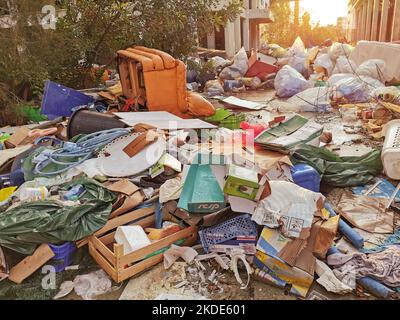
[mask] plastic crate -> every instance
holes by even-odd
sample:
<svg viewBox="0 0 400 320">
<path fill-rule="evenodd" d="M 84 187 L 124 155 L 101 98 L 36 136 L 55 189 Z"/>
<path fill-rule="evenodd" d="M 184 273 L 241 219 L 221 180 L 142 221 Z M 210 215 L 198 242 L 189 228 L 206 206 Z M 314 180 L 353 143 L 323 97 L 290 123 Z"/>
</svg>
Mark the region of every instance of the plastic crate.
<svg viewBox="0 0 400 320">
<path fill-rule="evenodd" d="M 250 215 L 246 214 L 234 218 L 215 226 L 199 231 L 200 240 L 204 249 L 208 254 L 210 246 L 219 244 L 238 238 L 257 238 L 257 228 L 255 223 L 251 219 Z"/>
<path fill-rule="evenodd" d="M 65 270 L 65 268 L 71 265 L 73 256 L 76 250 L 76 245 L 72 242 L 66 242 L 65 244 L 59 245 L 49 244 L 49 246 L 54 253 L 55 255 L 51 261 L 50 264 L 54 267 L 56 272 L 61 272 Z"/>
</svg>

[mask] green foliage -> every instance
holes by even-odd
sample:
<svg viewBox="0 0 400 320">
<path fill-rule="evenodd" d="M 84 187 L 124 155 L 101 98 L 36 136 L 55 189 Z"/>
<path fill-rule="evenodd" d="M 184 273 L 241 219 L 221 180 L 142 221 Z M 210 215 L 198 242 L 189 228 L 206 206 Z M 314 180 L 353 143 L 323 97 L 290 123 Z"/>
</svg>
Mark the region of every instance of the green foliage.
<svg viewBox="0 0 400 320">
<path fill-rule="evenodd" d="M 269 43 L 273 43 L 278 44 L 283 47 L 287 47 L 291 46 L 294 41 L 296 37 L 296 33 L 294 31 L 294 27 L 291 18 L 293 14 L 293 10 L 291 8 L 289 0 L 273 1 L 270 8 L 270 9 L 274 22 L 270 24 L 265 25 L 263 33 L 263 39 Z"/>
<path fill-rule="evenodd" d="M 338 27 L 331 25 L 322 27 L 317 24 L 314 26 L 311 25 L 311 18 L 309 13 L 305 12 L 301 18 L 301 24 L 297 27 L 295 23 L 295 14 L 290 5 L 290 0 L 271 1 L 271 14 L 274 20 L 274 22 L 263 27 L 263 40 L 271 44 L 273 43 L 278 44 L 283 47 L 290 47 L 293 43 L 297 36 L 300 36 L 307 47 L 317 46 L 327 39 L 330 39 L 337 42 L 341 36 Z"/>
<path fill-rule="evenodd" d="M 184 60 L 190 55 L 196 52 L 198 35 L 200 36 L 211 30 L 214 26 L 222 26 L 229 20 L 234 20 L 242 10 L 242 0 L 233 0 L 218 11 L 213 11 L 220 0 L 94 0 L 58 1 L 58 9 L 65 9 L 65 15 L 57 20 L 56 30 L 44 29 L 38 22 L 38 18 L 44 16 L 41 12 L 42 7 L 53 2 L 48 0 L 8 0 L 12 5 L 12 19 L 16 22 L 10 29 L 0 29 L 0 82 L 13 94 L 21 96 L 19 89 L 29 87 L 31 96 L 40 96 L 44 80 L 49 79 L 74 88 L 82 88 L 97 84 L 102 72 L 93 72 L 92 64 L 113 65 L 116 50 L 133 45 L 142 45 L 166 51 L 176 57 Z M 7 99 L 0 99 L 0 109 L 13 102 L 7 93 Z"/>
</svg>

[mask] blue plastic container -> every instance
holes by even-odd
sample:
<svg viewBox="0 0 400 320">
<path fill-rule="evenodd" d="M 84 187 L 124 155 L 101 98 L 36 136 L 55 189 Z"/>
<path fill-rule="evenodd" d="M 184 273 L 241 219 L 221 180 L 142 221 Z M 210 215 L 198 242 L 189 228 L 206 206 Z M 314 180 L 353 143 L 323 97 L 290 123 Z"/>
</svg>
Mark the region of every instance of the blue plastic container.
<svg viewBox="0 0 400 320">
<path fill-rule="evenodd" d="M 295 183 L 296 184 L 302 187 L 311 191 L 317 192 L 319 193 L 320 192 L 320 188 L 321 178 L 318 172 L 312 167 L 308 165 L 304 164 L 298 164 L 291 169 L 292 176 Z"/>
<path fill-rule="evenodd" d="M 67 117 L 71 116 L 73 112 L 72 109 L 80 106 L 84 106 L 95 101 L 93 98 L 89 96 L 70 88 L 61 85 L 51 81 L 46 81 L 45 84 L 44 95 L 41 108 L 42 114 L 47 115 L 50 120 L 51 120 L 59 116 L 63 116 Z"/>
<path fill-rule="evenodd" d="M 74 252 L 76 251 L 76 247 L 74 243 L 72 242 L 67 242 L 61 245 L 57 245 L 49 244 L 49 246 L 54 253 L 55 255 L 49 264 L 53 266 L 54 266 L 56 273 L 61 272 L 65 270 L 65 268 L 71 265 Z"/>
</svg>

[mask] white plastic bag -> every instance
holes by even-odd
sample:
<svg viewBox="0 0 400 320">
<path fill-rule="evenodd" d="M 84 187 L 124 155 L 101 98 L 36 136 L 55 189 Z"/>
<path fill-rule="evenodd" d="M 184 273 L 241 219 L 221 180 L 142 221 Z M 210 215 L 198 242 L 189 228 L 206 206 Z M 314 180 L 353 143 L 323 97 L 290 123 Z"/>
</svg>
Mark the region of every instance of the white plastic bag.
<svg viewBox="0 0 400 320">
<path fill-rule="evenodd" d="M 354 48 L 351 45 L 339 43 L 335 42 L 330 48 L 328 53 L 332 61 L 336 61 L 340 56 L 344 56 L 349 57 Z"/>
<path fill-rule="evenodd" d="M 305 54 L 306 50 L 303 42 L 301 38 L 299 37 L 297 37 L 294 42 L 292 46 L 289 50 L 290 50 L 292 54 L 297 55 Z"/>
<path fill-rule="evenodd" d="M 290 58 L 288 64 L 304 76 L 308 76 L 309 69 L 309 63 L 308 58 L 304 44 L 300 37 L 297 37 L 294 43 L 290 49 L 288 50 L 291 57 Z"/>
<path fill-rule="evenodd" d="M 298 106 L 301 112 L 330 112 L 331 108 L 329 97 L 329 92 L 328 87 L 317 87 L 313 88 L 310 88 L 304 91 L 297 94 L 291 98 L 286 101 L 289 103 Z"/>
<path fill-rule="evenodd" d="M 326 74 L 329 76 L 331 75 L 334 67 L 333 63 L 328 54 L 322 54 L 324 55 L 319 55 L 315 60 L 314 65 L 314 69 L 317 73 L 319 68 L 322 68 L 326 70 Z"/>
<path fill-rule="evenodd" d="M 337 74 L 333 74 L 328 80 L 328 86 L 331 87 L 335 86 L 338 81 L 345 79 L 354 78 L 354 76 L 353 74 L 343 73 L 339 73 Z"/>
<path fill-rule="evenodd" d="M 332 72 L 332 74 L 346 74 L 344 73 L 350 74 L 354 74 L 355 71 L 356 73 L 357 68 L 357 64 L 356 66 L 355 62 L 344 56 L 339 56 L 336 62 L 336 64 Z"/>
<path fill-rule="evenodd" d="M 228 67 L 224 68 L 220 74 L 220 78 L 226 80 L 233 80 L 236 78 L 245 76 L 249 68 L 249 63 L 248 59 L 247 54 L 244 48 L 241 48 L 237 53 L 234 58 L 233 61 L 234 61 L 232 65 Z"/>
<path fill-rule="evenodd" d="M 362 103 L 367 102 L 373 97 L 373 93 L 375 89 L 380 87 L 384 87 L 384 84 L 373 78 L 365 76 L 359 76 L 361 77 L 354 76 L 350 76 L 352 77 L 345 78 L 337 82 L 334 87 L 335 94 L 337 98 L 343 97 L 347 99 L 351 103 Z"/>
<path fill-rule="evenodd" d="M 231 62 L 229 61 L 231 60 L 227 60 L 219 56 L 214 56 L 216 57 L 213 57 L 209 60 L 212 60 L 216 69 L 218 69 L 218 68 L 223 66 Z"/>
<path fill-rule="evenodd" d="M 388 74 L 388 72 L 385 61 L 384 61 L 380 59 L 371 59 L 364 62 L 357 68 L 356 73 L 357 74 L 361 76 L 366 76 L 371 77 L 384 83 L 390 80 L 390 78 Z"/>
<path fill-rule="evenodd" d="M 277 73 L 274 83 L 277 95 L 280 97 L 291 97 L 296 94 L 310 87 L 309 83 L 300 73 L 290 66 L 286 65 Z"/>
</svg>

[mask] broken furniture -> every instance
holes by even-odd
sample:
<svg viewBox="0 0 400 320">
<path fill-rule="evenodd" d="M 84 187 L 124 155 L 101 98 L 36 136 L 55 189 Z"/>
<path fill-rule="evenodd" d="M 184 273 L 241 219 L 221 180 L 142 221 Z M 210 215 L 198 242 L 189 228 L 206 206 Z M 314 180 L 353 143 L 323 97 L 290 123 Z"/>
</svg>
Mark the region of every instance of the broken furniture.
<svg viewBox="0 0 400 320">
<path fill-rule="evenodd" d="M 149 111 L 167 111 L 180 117 L 186 119 L 194 117 L 210 116 L 216 112 L 212 104 L 196 93 L 186 91 L 186 71 L 185 64 L 181 61 L 175 59 L 166 53 L 158 50 L 141 47 L 135 47 L 118 51 L 118 64 L 123 93 L 126 98 L 131 99 L 132 98 L 137 110 L 139 105 L 146 106 Z"/>
</svg>

